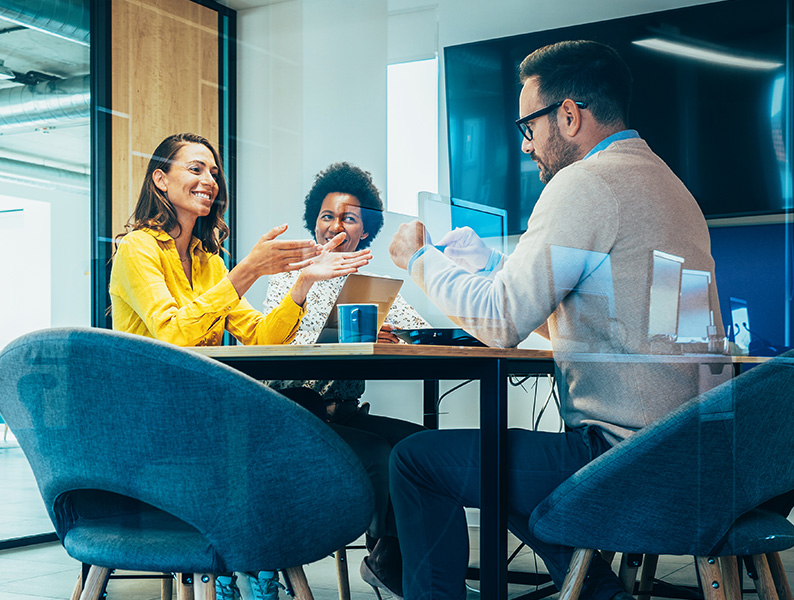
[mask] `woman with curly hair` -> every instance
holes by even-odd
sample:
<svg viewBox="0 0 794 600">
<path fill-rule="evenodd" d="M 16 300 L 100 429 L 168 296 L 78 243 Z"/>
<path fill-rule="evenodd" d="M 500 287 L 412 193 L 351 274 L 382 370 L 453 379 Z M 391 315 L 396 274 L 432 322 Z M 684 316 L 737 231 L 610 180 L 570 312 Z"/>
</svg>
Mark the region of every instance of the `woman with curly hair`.
<svg viewBox="0 0 794 600">
<path fill-rule="evenodd" d="M 230 231 L 223 218 L 228 202 L 226 185 L 218 153 L 208 140 L 195 134 L 183 133 L 169 136 L 161 142 L 150 159 L 138 201 L 114 257 L 109 288 L 114 329 L 167 341 L 181 346 L 221 345 L 224 329 L 245 344 L 281 344 L 292 339 L 305 312 L 304 303 L 310 288 L 317 281 L 354 272 L 370 260 L 369 252 L 334 252 L 344 235 L 321 246 L 310 240 L 278 240 L 288 226 L 275 227 L 261 238 L 248 255 L 229 271 L 220 256 L 221 244 Z M 301 273 L 281 303 L 266 315 L 256 311 L 242 296 L 260 276 L 298 269 Z"/>
<path fill-rule="evenodd" d="M 362 461 L 372 481 L 376 496 L 376 513 L 367 535 L 367 546 L 371 553 L 361 563 L 361 577 L 377 591 L 378 587 L 387 589 L 396 597 L 402 596 L 402 563 L 388 488 L 388 462 L 391 449 L 397 442 L 422 429 L 420 425 L 396 419 L 368 414 L 368 405 L 359 405 L 365 386 L 364 381 L 330 380 L 295 381 L 295 380 L 267 382 L 273 387 L 308 408 L 325 421 L 347 442 Z M 333 164 L 316 176 L 314 184 L 305 198 L 304 221 L 306 229 L 314 235 L 316 244 L 325 244 L 341 235 L 346 239 L 336 247 L 335 252 L 360 252 L 371 244 L 383 225 L 383 205 L 370 174 L 351 164 L 343 162 Z M 346 278 L 341 276 L 319 282 L 313 286 L 306 298 L 306 313 L 292 343 L 310 344 L 315 342 Z M 392 331 L 394 327 L 407 328 L 429 327 L 428 323 L 399 295 L 394 303 L 378 336 L 378 342 L 399 343 L 398 339 Z M 300 271 L 275 275 L 270 278 L 264 312 L 276 309 L 300 277 Z"/>
</svg>

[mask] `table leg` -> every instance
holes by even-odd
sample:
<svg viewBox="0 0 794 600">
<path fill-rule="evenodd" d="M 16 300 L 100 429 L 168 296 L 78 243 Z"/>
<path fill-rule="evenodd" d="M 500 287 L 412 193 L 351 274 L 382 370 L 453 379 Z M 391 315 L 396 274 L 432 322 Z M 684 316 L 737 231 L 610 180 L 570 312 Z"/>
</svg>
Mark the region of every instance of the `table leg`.
<svg viewBox="0 0 794 600">
<path fill-rule="evenodd" d="M 423 385 L 423 425 L 429 429 L 438 429 L 439 423 L 438 405 L 439 391 L 439 380 L 424 380 Z"/>
<path fill-rule="evenodd" d="M 507 365 L 501 360 L 488 362 L 480 382 L 480 440 L 481 478 L 480 545 L 480 583 L 481 597 L 491 599 L 505 599 L 507 595 L 507 524 L 505 468 L 507 441 Z"/>
</svg>

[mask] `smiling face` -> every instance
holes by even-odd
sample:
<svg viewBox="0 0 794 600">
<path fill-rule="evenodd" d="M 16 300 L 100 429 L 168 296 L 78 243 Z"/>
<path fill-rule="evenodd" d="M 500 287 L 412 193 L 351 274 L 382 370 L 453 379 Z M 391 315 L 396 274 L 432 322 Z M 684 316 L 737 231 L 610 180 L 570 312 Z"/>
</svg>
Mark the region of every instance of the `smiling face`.
<svg viewBox="0 0 794 600">
<path fill-rule="evenodd" d="M 218 194 L 219 190 L 217 181 L 218 169 L 211 151 L 201 143 L 189 143 L 182 146 L 175 155 L 168 172 L 158 169 L 153 172 L 152 177 L 154 184 L 165 193 L 175 210 L 180 223 L 193 222 L 199 217 L 209 215 L 212 205 Z"/>
<path fill-rule="evenodd" d="M 323 201 L 316 222 L 314 231 L 317 244 L 324 244 L 343 231 L 346 235 L 345 241 L 334 250 L 340 252 L 348 252 L 356 250 L 361 240 L 366 239 L 369 235 L 364 229 L 362 217 L 362 211 L 359 200 L 353 195 L 342 193 L 335 192 L 327 194 Z"/>
</svg>

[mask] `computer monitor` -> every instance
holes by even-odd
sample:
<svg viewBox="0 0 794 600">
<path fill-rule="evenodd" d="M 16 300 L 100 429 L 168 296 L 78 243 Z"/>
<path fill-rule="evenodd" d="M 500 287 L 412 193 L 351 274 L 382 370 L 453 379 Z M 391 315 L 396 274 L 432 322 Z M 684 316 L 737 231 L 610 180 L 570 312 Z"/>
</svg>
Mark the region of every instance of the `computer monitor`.
<svg viewBox="0 0 794 600">
<path fill-rule="evenodd" d="M 445 234 L 453 229 L 468 226 L 490 247 L 507 254 L 507 211 L 503 209 L 445 196 L 428 192 L 419 192 L 418 196 L 419 218 L 425 225 L 434 243 L 439 241 Z"/>
<path fill-rule="evenodd" d="M 731 320 L 730 333 L 730 338 L 738 348 L 748 354 L 751 340 L 751 335 L 749 327 L 749 312 L 746 300 L 730 297 Z"/>
<path fill-rule="evenodd" d="M 678 333 L 678 315 L 681 286 L 683 258 L 656 250 L 652 252 L 651 279 L 649 295 L 648 336 L 650 340 L 675 341 Z"/>
<path fill-rule="evenodd" d="M 707 271 L 683 269 L 681 275 L 681 291 L 678 324 L 678 341 L 682 343 L 695 342 L 708 342 L 708 327 L 713 325 L 713 321 L 709 298 L 709 290 L 711 282 L 711 274 Z"/>
</svg>

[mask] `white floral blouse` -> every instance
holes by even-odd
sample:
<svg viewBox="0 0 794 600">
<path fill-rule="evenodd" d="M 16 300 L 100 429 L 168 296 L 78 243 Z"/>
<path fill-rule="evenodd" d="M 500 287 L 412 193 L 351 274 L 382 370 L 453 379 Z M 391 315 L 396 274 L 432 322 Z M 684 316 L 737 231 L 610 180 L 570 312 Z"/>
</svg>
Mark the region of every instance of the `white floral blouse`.
<svg viewBox="0 0 794 600">
<path fill-rule="evenodd" d="M 339 277 L 333 279 L 317 282 L 312 285 L 305 303 L 306 311 L 294 338 L 290 343 L 295 344 L 311 344 L 315 342 L 347 277 Z M 365 382 L 360 380 L 274 380 L 265 382 L 274 389 L 283 389 L 293 387 L 308 387 L 316 391 L 329 401 L 359 399 L 364 392 Z M 423 319 L 414 308 L 398 295 L 385 320 L 397 328 L 427 328 L 431 325 Z M 270 276 L 264 308 L 265 315 L 279 304 L 289 291 L 297 279 L 299 272 L 295 271 Z"/>
</svg>

